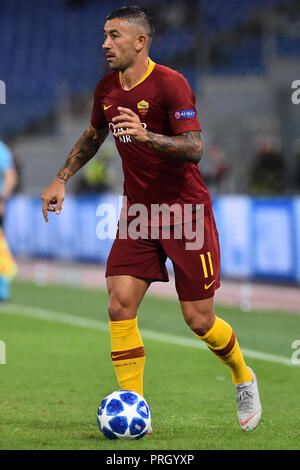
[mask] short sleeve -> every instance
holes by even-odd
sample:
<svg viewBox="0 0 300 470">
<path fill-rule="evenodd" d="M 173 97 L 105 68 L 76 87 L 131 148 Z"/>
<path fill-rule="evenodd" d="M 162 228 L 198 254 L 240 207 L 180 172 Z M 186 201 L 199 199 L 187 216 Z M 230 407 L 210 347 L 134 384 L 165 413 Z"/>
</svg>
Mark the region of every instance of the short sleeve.
<svg viewBox="0 0 300 470">
<path fill-rule="evenodd" d="M 166 103 L 168 110 L 169 118 L 172 130 L 175 135 L 189 131 L 201 131 L 201 126 L 199 121 L 195 103 L 195 96 L 191 89 L 189 84 L 185 78 L 180 74 L 177 74 L 172 77 L 172 82 L 168 84 L 166 92 Z"/>
<path fill-rule="evenodd" d="M 9 149 L 6 145 L 1 142 L 0 143 L 0 169 L 3 171 L 13 168 L 13 160 L 12 155 Z"/>
<path fill-rule="evenodd" d="M 91 118 L 91 126 L 97 129 L 103 129 L 107 127 L 108 125 L 106 120 L 105 117 L 102 106 L 102 100 L 100 88 L 100 84 L 98 84 L 95 90 L 94 96 L 94 100 L 92 109 Z"/>
</svg>

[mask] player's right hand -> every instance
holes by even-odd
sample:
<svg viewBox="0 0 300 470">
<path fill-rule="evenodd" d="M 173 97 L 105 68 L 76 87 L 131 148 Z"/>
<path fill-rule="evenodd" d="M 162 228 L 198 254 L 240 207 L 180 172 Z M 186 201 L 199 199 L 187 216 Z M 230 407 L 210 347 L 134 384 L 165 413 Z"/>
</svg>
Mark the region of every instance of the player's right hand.
<svg viewBox="0 0 300 470">
<path fill-rule="evenodd" d="M 48 222 L 48 212 L 56 212 L 56 214 L 60 214 L 65 195 L 65 184 L 63 181 L 56 178 L 42 194 L 41 196 L 42 202 L 43 200 L 42 210 L 45 221 Z"/>
</svg>

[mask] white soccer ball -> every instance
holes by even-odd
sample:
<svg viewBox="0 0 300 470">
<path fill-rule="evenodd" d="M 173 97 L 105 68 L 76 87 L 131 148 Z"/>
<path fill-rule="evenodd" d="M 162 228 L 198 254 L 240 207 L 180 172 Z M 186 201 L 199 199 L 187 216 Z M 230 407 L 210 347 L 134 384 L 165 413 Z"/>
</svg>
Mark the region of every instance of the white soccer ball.
<svg viewBox="0 0 300 470">
<path fill-rule="evenodd" d="M 151 426 L 151 413 L 150 408 L 146 401 L 142 396 L 135 392 L 126 390 L 119 390 L 113 392 L 103 399 L 98 408 L 97 414 L 97 418 L 100 430 L 107 439 L 139 439 L 146 435 Z"/>
</svg>

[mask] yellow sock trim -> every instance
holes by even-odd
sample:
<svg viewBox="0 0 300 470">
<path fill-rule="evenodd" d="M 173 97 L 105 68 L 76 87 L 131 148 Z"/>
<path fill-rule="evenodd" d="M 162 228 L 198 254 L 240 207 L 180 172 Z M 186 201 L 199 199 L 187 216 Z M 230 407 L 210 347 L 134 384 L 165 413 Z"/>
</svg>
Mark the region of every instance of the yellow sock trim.
<svg viewBox="0 0 300 470">
<path fill-rule="evenodd" d="M 210 350 L 225 364 L 230 368 L 232 375 L 232 380 L 234 384 L 238 384 L 250 381 L 253 379 L 252 375 L 246 365 L 240 348 L 234 332 L 231 326 L 226 322 L 217 316 L 212 327 L 204 336 L 199 336 L 194 332 L 195 335 L 206 343 Z"/>
<path fill-rule="evenodd" d="M 137 318 L 133 319 L 113 322 L 109 322 L 111 338 L 111 355 L 115 371 L 120 389 L 137 391 L 136 392 L 143 396 L 143 375 L 145 360 L 145 353 L 142 339 L 138 329 Z"/>
</svg>

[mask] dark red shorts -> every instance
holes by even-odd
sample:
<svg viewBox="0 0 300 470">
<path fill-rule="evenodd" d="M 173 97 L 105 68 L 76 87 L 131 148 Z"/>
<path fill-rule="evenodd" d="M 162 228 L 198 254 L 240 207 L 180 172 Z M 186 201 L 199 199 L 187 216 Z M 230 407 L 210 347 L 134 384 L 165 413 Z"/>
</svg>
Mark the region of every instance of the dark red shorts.
<svg viewBox="0 0 300 470">
<path fill-rule="evenodd" d="M 176 225 L 170 227 L 170 239 L 163 239 L 164 227 L 159 227 L 158 239 L 151 239 L 149 235 L 144 234 L 150 238 L 133 239 L 129 237 L 125 239 L 120 239 L 118 230 L 107 261 L 106 276 L 123 275 L 129 275 L 154 281 L 169 281 L 168 273 L 165 264 L 167 257 L 171 260 L 174 270 L 176 290 L 180 301 L 194 301 L 208 298 L 213 296 L 215 291 L 220 285 L 220 256 L 219 239 L 213 212 L 209 211 L 204 217 L 204 243 L 200 249 L 186 250 L 186 243 L 194 240 L 186 237 L 184 231 L 180 239 L 176 234 Z"/>
</svg>

